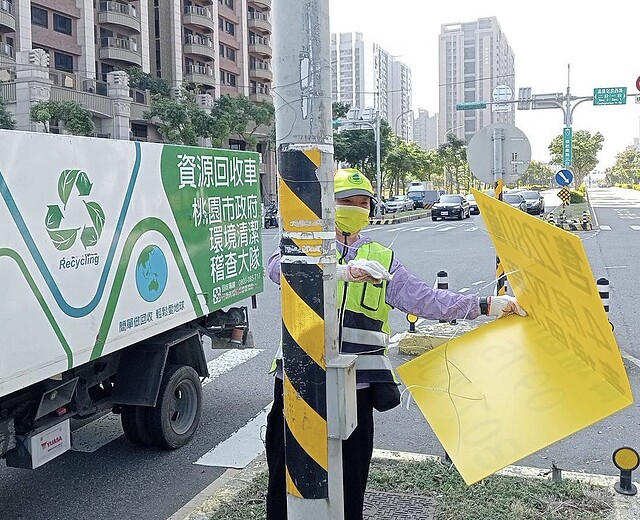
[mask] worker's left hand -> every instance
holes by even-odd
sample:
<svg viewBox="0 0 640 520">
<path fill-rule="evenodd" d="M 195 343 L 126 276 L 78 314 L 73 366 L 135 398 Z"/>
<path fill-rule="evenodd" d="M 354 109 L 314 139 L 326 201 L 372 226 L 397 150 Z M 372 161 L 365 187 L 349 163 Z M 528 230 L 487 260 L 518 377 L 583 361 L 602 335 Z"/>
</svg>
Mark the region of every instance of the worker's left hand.
<svg viewBox="0 0 640 520">
<path fill-rule="evenodd" d="M 488 310 L 487 315 L 499 318 L 509 315 L 514 314 L 521 316 L 527 316 L 527 313 L 519 305 L 514 297 L 507 295 L 502 296 L 491 296 L 487 298 Z"/>
</svg>

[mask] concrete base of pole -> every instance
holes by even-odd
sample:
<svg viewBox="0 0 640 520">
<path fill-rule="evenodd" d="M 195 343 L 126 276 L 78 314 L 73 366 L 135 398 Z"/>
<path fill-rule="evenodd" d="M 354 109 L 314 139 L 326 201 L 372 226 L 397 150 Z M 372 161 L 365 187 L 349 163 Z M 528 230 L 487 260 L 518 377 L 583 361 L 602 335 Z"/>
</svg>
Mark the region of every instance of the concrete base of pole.
<svg viewBox="0 0 640 520">
<path fill-rule="evenodd" d="M 404 333 L 400 339 L 398 345 L 400 354 L 418 356 L 433 349 L 449 341 L 488 322 L 473 320 L 474 321 L 457 320 L 457 324 L 445 323 L 440 323 L 422 324 L 417 327 L 415 333 Z"/>
</svg>

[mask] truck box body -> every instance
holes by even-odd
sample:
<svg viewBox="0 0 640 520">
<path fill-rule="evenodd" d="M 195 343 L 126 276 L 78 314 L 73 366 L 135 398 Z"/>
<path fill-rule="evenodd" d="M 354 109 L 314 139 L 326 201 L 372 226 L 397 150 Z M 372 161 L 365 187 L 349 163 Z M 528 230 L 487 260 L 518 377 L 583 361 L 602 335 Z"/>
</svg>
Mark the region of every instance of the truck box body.
<svg viewBox="0 0 640 520">
<path fill-rule="evenodd" d="M 0 285 L 4 292 L 0 304 L 0 398 L 41 381 L 171 329 L 263 291 L 259 157 L 258 153 L 14 131 L 0 131 Z"/>
</svg>

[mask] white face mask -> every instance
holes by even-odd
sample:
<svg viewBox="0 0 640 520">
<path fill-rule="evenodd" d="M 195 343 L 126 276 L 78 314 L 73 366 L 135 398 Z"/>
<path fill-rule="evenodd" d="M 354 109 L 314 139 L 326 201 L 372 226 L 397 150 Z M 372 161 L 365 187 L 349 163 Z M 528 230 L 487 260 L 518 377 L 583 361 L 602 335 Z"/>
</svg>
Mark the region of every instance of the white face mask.
<svg viewBox="0 0 640 520">
<path fill-rule="evenodd" d="M 352 235 L 357 233 L 369 224 L 369 210 L 360 206 L 338 205 L 336 207 L 336 219 L 335 217 L 336 227 L 345 234 Z"/>
</svg>

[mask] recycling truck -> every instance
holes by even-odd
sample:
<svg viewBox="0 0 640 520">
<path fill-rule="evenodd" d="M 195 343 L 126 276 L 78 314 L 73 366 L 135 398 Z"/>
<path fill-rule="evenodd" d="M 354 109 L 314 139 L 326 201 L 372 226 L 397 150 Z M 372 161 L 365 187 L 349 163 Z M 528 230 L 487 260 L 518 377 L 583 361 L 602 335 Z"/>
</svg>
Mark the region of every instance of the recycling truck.
<svg viewBox="0 0 640 520">
<path fill-rule="evenodd" d="M 10 466 L 34 469 L 70 449 L 73 427 L 108 412 L 120 414 L 124 434 L 136 445 L 175 449 L 189 442 L 199 424 L 202 407 L 201 379 L 208 376 L 205 347 L 249 347 L 248 306 L 263 289 L 259 156 L 253 152 L 0 130 L 0 325 L 0 456 Z"/>
</svg>

